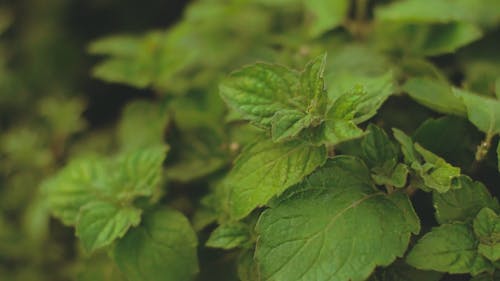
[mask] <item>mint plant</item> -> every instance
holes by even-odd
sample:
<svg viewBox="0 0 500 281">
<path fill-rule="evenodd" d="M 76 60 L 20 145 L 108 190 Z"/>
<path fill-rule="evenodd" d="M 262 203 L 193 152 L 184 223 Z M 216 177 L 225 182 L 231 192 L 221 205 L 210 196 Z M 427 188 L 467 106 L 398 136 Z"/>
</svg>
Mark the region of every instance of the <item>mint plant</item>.
<svg viewBox="0 0 500 281">
<path fill-rule="evenodd" d="M 499 44 L 500 2 L 495 0 L 419 1 L 316 0 L 312 1 L 200 0 L 189 3 L 180 20 L 167 29 L 112 35 L 88 43 L 88 57 L 80 57 L 80 48 L 70 48 L 79 35 L 63 27 L 69 7 L 59 2 L 43 7 L 33 22 L 20 19 L 13 4 L 0 8 L 0 90 L 0 154 L 0 280 L 157 281 L 233 280 L 250 281 L 441 281 L 451 280 L 500 281 L 500 204 L 496 187 L 500 181 L 500 57 L 495 47 Z M 97 106 L 89 95 L 81 94 L 79 76 L 68 65 L 77 65 L 92 56 L 99 57 L 89 75 L 113 88 L 134 90 L 145 95 L 127 99 L 110 120 L 92 120 L 90 112 Z M 62 35 L 28 39 L 33 34 L 58 34 Z M 68 46 L 65 55 L 55 46 Z M 37 7 L 36 0 L 24 0 Z M 48 71 L 36 72 L 43 65 Z M 32 22 L 52 23 L 40 26 Z"/>
</svg>

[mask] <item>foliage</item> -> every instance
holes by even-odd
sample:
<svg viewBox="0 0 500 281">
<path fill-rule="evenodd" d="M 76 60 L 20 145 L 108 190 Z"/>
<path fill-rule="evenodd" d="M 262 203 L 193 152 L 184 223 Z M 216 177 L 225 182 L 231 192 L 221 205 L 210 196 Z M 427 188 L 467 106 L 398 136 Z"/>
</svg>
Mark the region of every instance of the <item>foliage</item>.
<svg viewBox="0 0 500 281">
<path fill-rule="evenodd" d="M 90 75 L 120 89 L 134 89 L 145 96 L 128 99 L 112 121 L 90 122 L 89 113 L 95 106 L 80 87 L 74 65 L 81 63 L 80 46 L 70 45 L 72 33 L 62 28 L 66 5 L 63 0 L 48 4 L 25 0 L 41 10 L 31 20 L 19 25 L 14 5 L 0 8 L 0 255 L 0 280 L 180 281 L 199 280 L 286 281 L 347 281 L 460 280 L 498 280 L 500 273 L 500 205 L 495 197 L 500 179 L 500 57 L 495 47 L 499 45 L 500 2 L 495 0 L 403 0 L 399 1 L 337 0 L 201 0 L 190 3 L 177 23 L 163 30 L 144 31 L 136 34 L 114 34 L 88 43 L 88 56 L 100 56 Z"/>
</svg>

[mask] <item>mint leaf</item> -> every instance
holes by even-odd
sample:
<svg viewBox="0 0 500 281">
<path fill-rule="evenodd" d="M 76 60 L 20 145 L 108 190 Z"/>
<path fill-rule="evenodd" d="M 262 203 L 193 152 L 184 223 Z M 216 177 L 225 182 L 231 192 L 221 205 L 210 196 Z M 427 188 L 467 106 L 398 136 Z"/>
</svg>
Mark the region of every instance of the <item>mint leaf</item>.
<svg viewBox="0 0 500 281">
<path fill-rule="evenodd" d="M 81 208 L 89 202 L 102 200 L 123 205 L 128 205 L 136 198 L 140 196 L 152 196 L 159 186 L 162 172 L 162 165 L 167 150 L 164 145 L 120 154 L 113 158 L 85 158 L 72 161 L 54 177 L 44 182 L 43 189 L 49 206 L 54 215 L 62 220 L 64 224 L 74 225 Z"/>
<path fill-rule="evenodd" d="M 474 231 L 480 242 L 478 248 L 478 252 L 493 262 L 499 261 L 500 257 L 500 217 L 491 209 L 485 207 L 478 213 L 473 223 Z"/>
<path fill-rule="evenodd" d="M 426 163 L 422 166 L 422 170 L 420 174 L 423 179 L 426 186 L 439 192 L 444 192 L 448 191 L 451 187 L 452 179 L 460 175 L 460 168 L 452 166 L 443 159 L 428 150 L 427 150 L 418 144 L 415 144 L 415 149 L 422 157 L 425 162 Z"/>
<path fill-rule="evenodd" d="M 408 172 L 407 167 L 403 164 L 397 163 L 398 159 L 398 148 L 392 142 L 384 131 L 380 128 L 370 124 L 367 129 L 368 133 L 361 141 L 361 146 L 362 152 L 361 156 L 370 168 L 372 172 L 372 177 L 376 184 L 381 185 L 388 185 L 398 187 L 403 187 L 406 183 L 406 179 Z"/>
<path fill-rule="evenodd" d="M 220 86 L 220 94 L 227 104 L 242 114 L 244 118 L 255 123 L 263 127 L 270 126 L 274 114 L 281 110 L 288 109 L 296 109 L 300 110 L 302 106 L 297 104 L 299 88 L 299 73 L 282 66 L 259 63 L 242 69 L 232 73 L 230 77 L 223 82 Z"/>
<path fill-rule="evenodd" d="M 237 222 L 235 223 L 224 224 L 217 227 L 211 234 L 207 242 L 206 241 L 206 246 L 214 248 L 229 249 L 235 248 L 243 245 L 250 241 L 250 230 L 248 226 L 243 223 Z"/>
<path fill-rule="evenodd" d="M 101 185 L 106 183 L 108 179 L 105 175 L 106 165 L 97 159 L 79 159 L 71 162 L 61 171 L 54 177 L 47 180 L 43 183 L 42 189 L 44 190 L 48 204 L 54 216 L 58 218 L 66 225 L 75 225 L 77 221 L 77 217 L 81 207 L 95 199 L 106 197 L 111 197 L 111 194 L 94 182 L 96 178 L 104 179 Z"/>
<path fill-rule="evenodd" d="M 464 104 L 467 109 L 467 115 L 469 120 L 480 130 L 485 133 L 489 135 L 495 135 L 500 133 L 500 101 L 495 99 L 470 93 L 464 90 L 454 89 L 454 93 L 463 100 Z"/>
<path fill-rule="evenodd" d="M 445 193 L 433 192 L 433 198 L 434 206 L 436 210 L 436 218 L 439 223 L 442 224 L 461 221 L 470 221 L 475 218 L 478 212 L 484 207 L 488 207 L 496 210 L 500 210 L 500 206 L 497 200 L 493 198 L 485 186 L 481 183 L 473 180 L 466 176 L 461 176 L 453 180 L 457 182 L 455 184 L 458 188 L 450 190 Z"/>
<path fill-rule="evenodd" d="M 251 145 L 244 150 L 236 161 L 235 165 L 225 180 L 225 184 L 230 188 L 229 200 L 230 216 L 235 219 L 240 219 L 246 216 L 256 207 L 265 205 L 272 197 L 280 194 L 289 187 L 299 182 L 318 167 L 323 164 L 326 159 L 326 151 L 324 147 L 316 147 L 295 141 L 284 143 L 274 143 L 271 141 L 262 141 Z"/>
<path fill-rule="evenodd" d="M 153 195 L 161 181 L 163 171 L 162 166 L 169 148 L 163 145 L 158 146 L 154 146 L 122 154 L 118 156 L 112 165 L 116 167 L 117 176 L 114 180 L 112 189 L 119 191 L 117 195 L 120 198 L 129 198 L 133 196 L 149 196 Z"/>
<path fill-rule="evenodd" d="M 145 214 L 141 225 L 129 231 L 122 239 L 118 241 L 114 250 L 113 256 L 120 270 L 129 281 L 191 281 L 198 271 L 197 252 L 196 254 L 197 239 L 195 233 L 191 227 L 188 220 L 180 212 L 169 209 L 161 209 Z"/>
<path fill-rule="evenodd" d="M 273 118 L 271 128 L 271 133 L 273 140 L 277 142 L 283 140 L 290 139 L 296 136 L 305 128 L 309 127 L 312 122 L 311 117 L 298 110 L 281 110 L 276 113 Z"/>
<path fill-rule="evenodd" d="M 457 115 L 458 116 L 466 116 L 467 112 L 466 108 L 462 100 L 454 94 L 451 87 L 446 82 L 425 78 L 415 77 L 417 78 L 411 78 L 404 83 L 403 90 L 407 92 L 412 98 L 423 105 L 441 113 Z"/>
<path fill-rule="evenodd" d="M 141 210 L 133 207 L 126 207 L 116 206 L 106 202 L 96 201 L 85 205 L 80 211 L 76 225 L 76 236 L 79 237 L 82 242 L 84 247 L 88 252 L 92 252 L 98 249 L 111 244 L 115 240 L 124 236 L 130 227 L 139 225 L 140 220 Z"/>
<path fill-rule="evenodd" d="M 278 204 L 263 212 L 256 227 L 258 237 L 255 257 L 259 265 L 260 275 L 263 280 L 306 280 L 321 280 L 358 281 L 365 280 L 377 265 L 388 265 L 398 256 L 402 256 L 408 244 L 411 233 L 418 233 L 420 228 L 419 220 L 415 213 L 407 196 L 398 192 L 388 195 L 377 191 L 369 184 L 358 183 L 354 185 L 342 184 L 343 181 L 357 182 L 357 178 L 349 179 L 335 173 L 336 169 L 342 169 L 343 156 L 338 163 L 335 157 L 301 184 L 303 192 L 296 192 L 282 200 Z M 364 263 L 354 262 L 362 252 Z M 363 231 L 359 231 L 359 224 L 363 224 Z M 390 233 L 382 231 L 384 229 L 393 229 Z"/>
<path fill-rule="evenodd" d="M 334 102 L 329 110 L 328 117 L 332 117 L 337 119 L 350 120 L 358 124 L 368 120 L 376 114 L 378 110 L 386 100 L 394 92 L 394 76 L 390 71 L 381 75 L 375 75 L 371 76 L 349 73 L 340 73 L 334 78 L 329 80 L 328 89 L 328 96 Z"/>
<path fill-rule="evenodd" d="M 224 100 L 233 108 L 242 114 L 244 118 L 263 128 L 271 128 L 272 139 L 277 142 L 290 139 L 298 135 L 303 129 L 320 124 L 323 120 L 327 103 L 327 95 L 324 89 L 323 75 L 326 55 L 322 55 L 309 62 L 301 73 L 286 68 L 282 66 L 265 64 L 256 64 L 242 69 L 234 73 L 220 85 L 220 93 Z"/>
<path fill-rule="evenodd" d="M 463 224 L 445 224 L 435 228 L 422 237 L 409 253 L 406 259 L 408 264 L 422 270 L 432 270 L 454 274 L 463 273 L 470 273 L 474 275 L 488 270 L 492 267 L 482 256 L 477 253 L 477 241 L 470 226 Z"/>
<path fill-rule="evenodd" d="M 136 101 L 130 103 L 124 108 L 118 128 L 118 139 L 122 150 L 134 150 L 152 146 L 160 145 L 164 143 L 164 135 L 168 120 L 168 116 L 166 110 L 160 106 L 146 101 Z"/>
<path fill-rule="evenodd" d="M 424 148 L 418 144 L 414 144 L 411 138 L 406 135 L 401 131 L 393 128 L 394 136 L 401 145 L 402 151 L 406 162 L 410 168 L 414 170 L 419 177 L 423 180 L 425 187 L 442 193 L 446 192 L 452 188 L 452 179 L 460 175 L 460 168 L 454 167 L 438 156 Z"/>
<path fill-rule="evenodd" d="M 331 1 L 327 0 L 310 0 L 304 2 L 307 11 L 311 13 L 312 21 L 309 28 L 309 32 L 311 36 L 316 37 L 331 29 L 332 29 L 342 24 L 347 16 L 349 8 L 349 1 L 345 0 L 335 0 Z"/>
</svg>

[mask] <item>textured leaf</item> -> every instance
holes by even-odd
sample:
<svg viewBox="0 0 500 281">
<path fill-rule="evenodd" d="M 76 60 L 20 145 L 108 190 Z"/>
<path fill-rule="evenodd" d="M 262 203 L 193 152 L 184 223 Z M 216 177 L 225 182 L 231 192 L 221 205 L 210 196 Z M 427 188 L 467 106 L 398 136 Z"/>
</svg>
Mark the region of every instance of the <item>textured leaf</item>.
<svg viewBox="0 0 500 281">
<path fill-rule="evenodd" d="M 478 213 L 473 223 L 474 231 L 480 242 L 478 248 L 478 252 L 493 262 L 499 261 L 500 257 L 500 217 L 491 209 L 485 207 Z"/>
<path fill-rule="evenodd" d="M 398 164 L 398 148 L 389 138 L 383 130 L 371 124 L 367 128 L 368 134 L 361 140 L 361 148 L 362 150 L 361 157 L 371 169 L 372 173 L 372 177 L 377 184 L 382 185 L 389 185 L 397 187 L 402 187 L 405 185 L 408 172 L 407 167 L 403 164 Z"/>
<path fill-rule="evenodd" d="M 309 0 L 304 2 L 306 8 L 312 15 L 313 19 L 309 29 L 311 36 L 315 37 L 320 35 L 325 32 L 338 26 L 342 24 L 347 15 L 349 8 L 349 1 L 345 0 Z"/>
<path fill-rule="evenodd" d="M 450 86 L 443 82 L 426 78 L 420 78 L 409 78 L 403 86 L 403 90 L 407 92 L 411 97 L 421 104 L 441 113 L 450 114 L 466 117 L 467 112 L 466 108 L 461 99 L 454 94 Z"/>
<path fill-rule="evenodd" d="M 327 119 L 325 123 L 324 131 L 323 132 L 326 143 L 330 145 L 334 145 L 350 140 L 362 137 L 365 133 L 358 127 L 357 127 L 355 123 L 351 121 L 331 119 Z"/>
<path fill-rule="evenodd" d="M 356 179 L 345 179 L 335 173 L 335 169 L 342 169 L 345 157 L 332 159 L 303 183 L 303 192 L 296 192 L 282 200 L 276 205 L 262 213 L 256 228 L 258 235 L 256 255 L 262 280 L 317 280 L 360 281 L 366 279 L 377 265 L 388 265 L 398 256 L 402 256 L 408 244 L 411 233 L 419 233 L 419 221 L 406 195 L 397 192 L 389 195 L 376 191 L 368 184 L 359 183 L 355 185 L 342 184 L 342 182 L 356 182 Z M 359 231 L 359 225 L 363 225 L 363 231 Z M 393 229 L 386 233 L 384 229 Z M 364 180 L 369 182 L 369 175 Z"/>
<path fill-rule="evenodd" d="M 92 252 L 95 250 L 111 244 L 115 240 L 124 236 L 130 227 L 139 225 L 140 220 L 141 210 L 131 207 L 124 207 L 118 206 L 105 202 L 96 201 L 88 204 L 82 208 L 77 221 L 76 228 L 76 236 L 78 236 L 82 242 L 84 247 L 88 252 Z"/>
<path fill-rule="evenodd" d="M 301 106 L 296 104 L 297 94 L 299 90 L 299 73 L 282 66 L 259 63 L 242 69 L 235 72 L 220 85 L 220 93 L 226 103 L 241 113 L 243 117 L 260 125 L 265 127 L 269 126 L 275 113 L 281 110 L 292 109 L 300 109 Z"/>
<path fill-rule="evenodd" d="M 129 281 L 191 281 L 198 271 L 198 266 L 196 250 L 197 242 L 196 236 L 187 219 L 180 213 L 174 210 L 162 209 L 145 215 L 140 226 L 129 231 L 126 236 L 119 240 L 114 251 L 113 256 L 121 272 L 126 276 Z"/>
<path fill-rule="evenodd" d="M 96 158 L 78 159 L 71 162 L 55 176 L 44 183 L 43 188 L 50 208 L 54 215 L 59 218 L 67 225 L 74 225 L 81 207 L 90 202 L 100 200 L 126 205 L 130 204 L 137 196 L 150 196 L 157 190 L 161 177 L 163 163 L 167 149 L 163 146 L 149 148 L 125 153 L 113 158 Z"/>
<path fill-rule="evenodd" d="M 206 246 L 214 248 L 230 249 L 241 246 L 245 243 L 249 242 L 250 238 L 250 230 L 248 226 L 243 223 L 231 223 L 221 225 L 214 230 L 206 243 Z"/>
<path fill-rule="evenodd" d="M 297 110 L 281 110 L 274 115 L 272 122 L 271 133 L 273 140 L 277 142 L 285 140 L 290 139 L 296 136 L 305 128 L 309 127 L 312 121 L 310 116 L 303 113 Z"/>
<path fill-rule="evenodd" d="M 280 194 L 289 187 L 299 182 L 306 176 L 319 166 L 323 164 L 326 159 L 326 151 L 324 147 L 316 147 L 297 142 L 281 143 L 277 144 L 270 141 L 261 141 L 245 149 L 237 160 L 233 168 L 226 179 L 225 184 L 230 187 L 229 202 L 231 218 L 238 219 L 242 218 L 249 214 L 254 208 L 265 205 L 272 197 Z"/>
<path fill-rule="evenodd" d="M 477 241 L 470 226 L 463 224 L 445 224 L 432 229 L 433 230 L 422 237 L 408 255 L 406 259 L 408 264 L 422 270 L 433 270 L 441 272 L 446 272 L 454 274 L 461 273 L 472 273 L 474 275 L 489 269 L 491 267 L 485 259 L 477 253 Z"/>
<path fill-rule="evenodd" d="M 252 65 L 235 72 L 220 85 L 220 93 L 224 100 L 247 119 L 262 127 L 267 128 L 271 127 L 272 138 L 276 141 L 283 141 L 294 137 L 305 128 L 322 123 L 327 104 L 327 95 L 324 89 L 323 72 L 324 72 L 326 55 L 322 55 L 310 61 L 302 72 L 297 72 L 278 65 L 258 64 Z"/>
<path fill-rule="evenodd" d="M 496 210 L 500 210 L 500 206 L 497 200 L 492 197 L 486 187 L 481 183 L 473 180 L 466 176 L 459 176 L 456 180 L 457 189 L 452 189 L 445 193 L 434 192 L 433 195 L 434 206 L 436 210 L 436 219 L 441 224 L 462 221 L 471 221 L 483 207 L 488 207 Z"/>
</svg>

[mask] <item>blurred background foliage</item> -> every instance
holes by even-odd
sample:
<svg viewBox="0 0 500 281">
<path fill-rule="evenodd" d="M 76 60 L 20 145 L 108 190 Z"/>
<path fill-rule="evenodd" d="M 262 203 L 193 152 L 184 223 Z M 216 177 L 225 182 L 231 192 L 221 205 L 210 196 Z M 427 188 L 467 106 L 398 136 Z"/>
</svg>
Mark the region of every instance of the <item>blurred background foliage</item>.
<svg viewBox="0 0 500 281">
<path fill-rule="evenodd" d="M 445 112 L 439 106 L 446 101 L 446 95 L 428 98 L 426 92 L 445 92 L 452 84 L 495 100 L 500 94 L 500 28 L 500 2 L 496 0 L 465 0 L 449 1 L 417 0 L 396 1 L 254 0 L 143 1 L 123 0 L 11 0 L 1 2 L 0 11 L 0 280 L 123 280 L 105 253 L 100 253 L 90 258 L 84 255 L 75 240 L 73 230 L 52 219 L 39 188 L 43 179 L 53 174 L 70 159 L 89 154 L 110 155 L 142 146 L 167 142 L 171 147 L 165 167 L 167 195 L 160 200 L 180 210 L 190 218 L 202 242 L 206 240 L 215 220 L 224 220 L 224 206 L 217 205 L 217 183 L 239 150 L 261 132 L 241 123 L 237 112 L 228 112 L 218 94 L 218 81 L 235 68 L 257 61 L 271 61 L 299 68 L 311 58 L 326 51 L 328 55 L 326 78 L 329 90 L 337 87 L 341 78 L 363 79 L 393 71 L 400 85 L 396 95 L 390 98 L 373 121 L 384 128 L 398 127 L 411 134 L 421 144 L 487 185 L 495 195 L 499 196 L 497 159 L 492 148 L 478 159 L 473 158 L 478 146 L 484 139 L 491 148 L 498 142 L 497 132 L 487 132 L 467 121 L 464 111 Z M 246 262 L 251 254 L 200 249 L 201 280 L 238 280 L 254 280 Z M 429 194 L 419 193 L 413 198 L 420 203 L 415 205 L 426 228 L 436 225 Z M 416 76 L 429 82 L 415 87 L 408 78 Z M 445 280 L 463 280 L 455 276 Z M 443 117 L 444 112 L 455 116 Z"/>
</svg>

